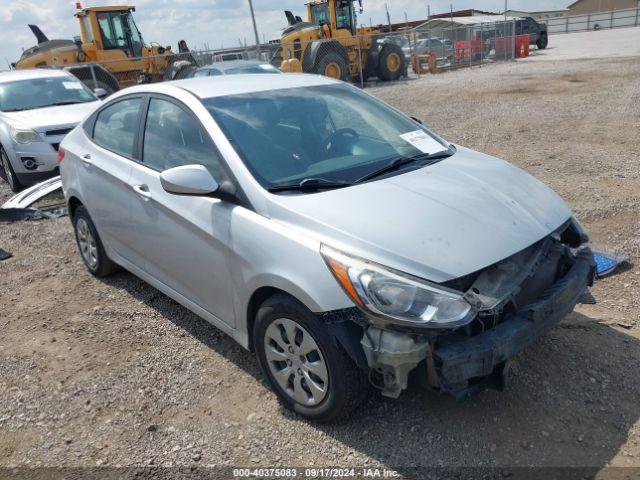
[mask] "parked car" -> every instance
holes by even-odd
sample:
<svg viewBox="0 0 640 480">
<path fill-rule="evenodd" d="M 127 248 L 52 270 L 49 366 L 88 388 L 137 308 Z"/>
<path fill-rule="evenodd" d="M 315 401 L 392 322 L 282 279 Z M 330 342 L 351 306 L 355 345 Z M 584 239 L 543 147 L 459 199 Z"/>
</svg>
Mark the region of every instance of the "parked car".
<svg viewBox="0 0 640 480">
<path fill-rule="evenodd" d="M 82 258 L 90 273 L 102 278 L 122 266 L 227 333 L 245 348 L 255 352 L 268 381 L 285 406 L 308 418 L 329 421 L 350 413 L 366 395 L 370 379 L 386 396 L 397 397 L 407 386 L 410 371 L 426 379 L 432 387 L 461 399 L 485 388 L 502 386 L 509 370 L 509 360 L 560 321 L 572 309 L 593 278 L 594 264 L 585 233 L 561 198 L 548 187 L 508 162 L 447 142 L 420 123 L 353 86 L 318 75 L 221 76 L 206 82 L 195 79 L 133 87 L 112 96 L 62 142 L 61 180 Z"/>
<path fill-rule="evenodd" d="M 540 49 L 545 49 L 548 45 L 548 33 L 546 24 L 537 22 L 536 20 L 531 17 L 524 17 L 516 20 L 515 24 L 516 35 L 520 35 L 529 34 L 530 38 L 530 44 L 535 45 Z"/>
<path fill-rule="evenodd" d="M 409 42 L 402 47 L 402 48 L 408 60 L 412 54 L 422 55 L 431 53 L 435 54 L 438 60 L 450 60 L 453 58 L 454 50 L 452 43 L 436 37 L 432 38 L 427 38 L 419 39 L 413 42 Z"/>
<path fill-rule="evenodd" d="M 282 73 L 279 69 L 270 64 L 255 60 L 239 60 L 237 61 L 229 61 L 216 63 L 198 68 L 194 68 L 179 77 L 181 79 L 211 76 L 231 75 L 242 74 L 277 74 Z"/>
<path fill-rule="evenodd" d="M 4 72 L 0 73 L 0 174 L 14 192 L 18 192 L 24 187 L 56 175 L 58 170 L 57 153 L 59 144 L 66 134 L 94 109 L 99 102 L 97 96 L 75 77 L 63 71 L 44 69 L 33 69 Z M 97 94 L 103 95 L 107 93 L 98 88 Z"/>
</svg>

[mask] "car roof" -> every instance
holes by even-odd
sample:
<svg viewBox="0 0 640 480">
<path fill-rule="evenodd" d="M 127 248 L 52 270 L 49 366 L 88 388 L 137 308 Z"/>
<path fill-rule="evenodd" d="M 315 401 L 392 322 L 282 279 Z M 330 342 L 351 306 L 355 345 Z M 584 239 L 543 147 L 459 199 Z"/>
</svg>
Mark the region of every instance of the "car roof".
<svg viewBox="0 0 640 480">
<path fill-rule="evenodd" d="M 69 74 L 61 70 L 51 69 L 36 68 L 34 69 L 27 69 L 13 70 L 5 72 L 0 72 L 0 83 L 41 78 L 64 77 L 69 77 Z"/>
<path fill-rule="evenodd" d="M 319 75 L 286 73 L 287 74 L 251 74 L 245 74 L 210 77 L 199 77 L 161 83 L 140 85 L 128 88 L 118 92 L 118 96 L 130 93 L 165 93 L 170 94 L 177 88 L 188 91 L 200 98 L 208 98 L 240 94 L 292 88 L 328 85 L 343 84 L 343 82 Z"/>
</svg>

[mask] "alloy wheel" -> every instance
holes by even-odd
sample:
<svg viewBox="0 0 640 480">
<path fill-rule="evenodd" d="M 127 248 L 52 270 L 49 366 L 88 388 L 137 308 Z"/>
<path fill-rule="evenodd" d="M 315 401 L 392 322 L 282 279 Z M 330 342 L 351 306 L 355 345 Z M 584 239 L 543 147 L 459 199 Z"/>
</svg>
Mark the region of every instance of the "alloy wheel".
<svg viewBox="0 0 640 480">
<path fill-rule="evenodd" d="M 98 253 L 97 244 L 92 234 L 87 222 L 84 218 L 79 218 L 76 224 L 76 229 L 79 247 L 83 258 L 91 270 L 96 270 L 98 263 Z"/>
<path fill-rule="evenodd" d="M 266 330 L 264 338 L 264 350 L 269 369 L 274 379 L 285 393 L 296 402 L 305 406 L 316 406 L 327 396 L 329 385 L 329 377 L 327 365 L 319 346 L 311 334 L 303 327 L 292 319 L 281 318 L 272 322 Z"/>
</svg>

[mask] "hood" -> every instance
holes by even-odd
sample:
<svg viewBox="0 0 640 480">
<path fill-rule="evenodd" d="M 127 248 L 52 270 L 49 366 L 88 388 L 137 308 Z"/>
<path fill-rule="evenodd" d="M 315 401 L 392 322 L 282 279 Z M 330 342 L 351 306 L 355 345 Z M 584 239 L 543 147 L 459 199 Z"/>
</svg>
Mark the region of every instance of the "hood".
<svg viewBox="0 0 640 480">
<path fill-rule="evenodd" d="M 456 154 L 433 165 L 389 178 L 341 189 L 306 195 L 270 195 L 269 211 L 271 218 L 329 245 L 368 260 L 436 282 L 443 282 L 478 271 L 526 248 L 559 228 L 571 215 L 570 209 L 556 193 L 526 172 L 502 160 L 460 147 Z"/>
<path fill-rule="evenodd" d="M 79 103 L 80 104 L 56 106 L 30 110 L 15 112 L 2 112 L 1 115 L 12 123 L 20 127 L 31 128 L 39 132 L 45 129 L 58 126 L 76 125 L 91 113 L 101 102 L 97 100 L 95 102 Z"/>
</svg>

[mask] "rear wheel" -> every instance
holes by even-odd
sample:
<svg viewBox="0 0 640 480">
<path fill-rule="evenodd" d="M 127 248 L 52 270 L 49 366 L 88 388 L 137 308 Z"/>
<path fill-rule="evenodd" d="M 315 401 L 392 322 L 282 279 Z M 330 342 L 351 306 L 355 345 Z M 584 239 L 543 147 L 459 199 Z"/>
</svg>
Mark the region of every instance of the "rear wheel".
<svg viewBox="0 0 640 480">
<path fill-rule="evenodd" d="M 0 166 L 1 170 L 0 173 L 2 177 L 7 183 L 11 190 L 15 193 L 17 193 L 23 189 L 23 185 L 21 183 L 18 179 L 12 167 L 8 157 L 3 147 L 0 146 Z"/>
<path fill-rule="evenodd" d="M 352 360 L 329 333 L 327 329 L 317 317 L 303 305 L 291 297 L 283 294 L 273 296 L 262 305 L 257 314 L 253 337 L 256 353 L 262 369 L 283 405 L 308 419 L 325 422 L 335 421 L 347 415 L 360 405 L 368 389 L 368 380 L 366 372 L 358 368 Z"/>
<path fill-rule="evenodd" d="M 347 81 L 349 77 L 349 69 L 347 60 L 341 55 L 334 51 L 324 53 L 317 61 L 314 69 L 314 73 L 345 81 Z"/>
<path fill-rule="evenodd" d="M 381 51 L 378 60 L 377 75 L 380 80 L 387 81 L 393 81 L 399 79 L 403 74 L 405 70 L 405 65 L 404 54 L 401 48 L 395 44 L 386 44 Z"/>
<path fill-rule="evenodd" d="M 79 206 L 74 213 L 73 218 L 73 223 L 78 247 L 80 251 L 84 264 L 91 274 L 97 277 L 104 277 L 109 275 L 118 269 L 117 265 L 108 258 L 94 224 L 84 206 Z"/>
<path fill-rule="evenodd" d="M 546 33 L 542 33 L 539 37 L 536 43 L 538 49 L 546 49 L 548 45 L 548 37 Z"/>
</svg>

